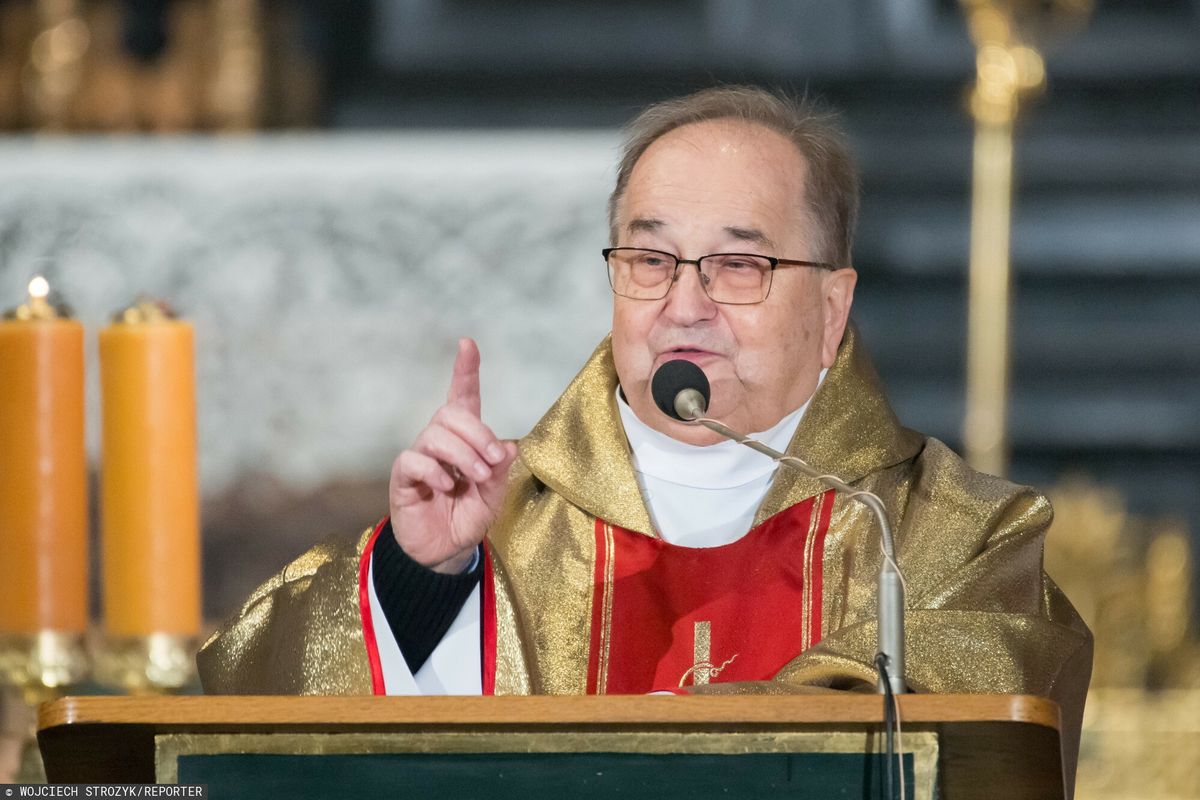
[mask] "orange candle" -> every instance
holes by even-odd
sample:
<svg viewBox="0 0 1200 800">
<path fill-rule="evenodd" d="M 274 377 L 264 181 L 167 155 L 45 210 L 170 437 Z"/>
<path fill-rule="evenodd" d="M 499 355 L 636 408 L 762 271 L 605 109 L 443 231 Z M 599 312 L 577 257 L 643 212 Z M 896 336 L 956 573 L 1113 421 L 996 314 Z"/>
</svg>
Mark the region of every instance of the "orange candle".
<svg viewBox="0 0 1200 800">
<path fill-rule="evenodd" d="M 86 459 L 84 437 L 84 337 L 82 325 L 49 301 L 49 284 L 40 276 L 30 281 L 28 303 L 6 314 L 0 324 L 0 618 L 0 634 L 31 634 L 46 630 L 74 634 L 84 633 L 88 616 L 88 563 Z"/>
<path fill-rule="evenodd" d="M 200 627 L 199 515 L 197 482 L 193 329 L 189 323 L 175 319 L 163 305 L 141 301 L 120 314 L 99 336 L 103 415 L 103 453 L 101 481 L 103 596 L 106 632 L 112 637 L 144 637 L 155 633 L 195 637 Z"/>
</svg>

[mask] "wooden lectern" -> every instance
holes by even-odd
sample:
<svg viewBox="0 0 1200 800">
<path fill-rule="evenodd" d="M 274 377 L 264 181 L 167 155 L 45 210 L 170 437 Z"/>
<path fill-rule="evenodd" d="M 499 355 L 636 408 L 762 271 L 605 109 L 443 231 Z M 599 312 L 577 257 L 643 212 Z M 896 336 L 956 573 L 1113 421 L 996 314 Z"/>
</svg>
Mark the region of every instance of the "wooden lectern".
<svg viewBox="0 0 1200 800">
<path fill-rule="evenodd" d="M 51 783 L 180 783 L 209 785 L 209 798 L 402 796 L 459 798 L 634 797 L 881 798 L 883 697 L 832 693 L 796 696 L 416 697 L 67 697 L 41 707 L 38 739 Z M 1038 697 L 1006 695 L 906 695 L 899 698 L 904 777 L 908 798 L 1063 798 L 1064 788 L 1057 704 Z"/>
</svg>

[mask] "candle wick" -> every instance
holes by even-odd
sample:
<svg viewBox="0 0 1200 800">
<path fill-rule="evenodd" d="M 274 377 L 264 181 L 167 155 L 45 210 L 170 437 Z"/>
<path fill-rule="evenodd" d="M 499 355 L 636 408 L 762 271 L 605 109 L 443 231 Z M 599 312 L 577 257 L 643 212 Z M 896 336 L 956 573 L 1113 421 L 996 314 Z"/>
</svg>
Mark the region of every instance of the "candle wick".
<svg viewBox="0 0 1200 800">
<path fill-rule="evenodd" d="M 28 297 L 25 303 L 4 312 L 3 320 L 40 321 L 72 317 L 72 311 L 62 300 L 61 296 L 51 288 L 49 281 L 42 275 L 35 275 L 29 282 L 27 286 Z"/>
</svg>

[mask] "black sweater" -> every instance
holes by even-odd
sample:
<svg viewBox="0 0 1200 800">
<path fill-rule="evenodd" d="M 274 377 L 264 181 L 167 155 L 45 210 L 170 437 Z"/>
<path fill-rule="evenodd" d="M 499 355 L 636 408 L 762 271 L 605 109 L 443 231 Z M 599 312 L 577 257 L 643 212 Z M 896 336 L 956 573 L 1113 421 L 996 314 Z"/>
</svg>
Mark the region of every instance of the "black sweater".
<svg viewBox="0 0 1200 800">
<path fill-rule="evenodd" d="M 373 547 L 373 586 L 389 626 L 411 672 L 415 675 L 425 663 L 452 624 L 482 575 L 482 553 L 470 570 L 459 575 L 447 575 L 436 572 L 412 560 L 397 543 L 389 520 L 379 534 Z"/>
</svg>

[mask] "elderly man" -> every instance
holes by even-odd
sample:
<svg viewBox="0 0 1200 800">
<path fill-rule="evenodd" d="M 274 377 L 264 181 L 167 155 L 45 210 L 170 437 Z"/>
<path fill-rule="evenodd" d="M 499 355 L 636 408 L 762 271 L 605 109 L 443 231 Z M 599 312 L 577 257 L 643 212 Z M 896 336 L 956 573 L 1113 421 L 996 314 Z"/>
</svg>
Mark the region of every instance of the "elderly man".
<svg viewBox="0 0 1200 800">
<path fill-rule="evenodd" d="M 875 578 L 882 557 L 872 519 L 862 506 L 706 430 L 671 419 L 655 406 L 650 379 L 664 362 L 682 358 L 702 367 L 713 387 L 709 414 L 881 497 L 893 519 L 899 564 L 907 579 L 908 683 L 915 691 L 1019 692 L 1051 696 L 1063 705 L 1067 741 L 1078 732 L 1091 662 L 1091 636 L 1065 597 L 1041 570 L 1042 541 L 1052 513 L 1041 494 L 968 469 L 944 444 L 900 426 L 881 391 L 859 335 L 848 322 L 856 281 L 849 254 L 857 208 L 856 175 L 843 138 L 810 108 L 756 89 L 723 87 L 651 107 L 633 122 L 610 203 L 611 247 L 604 252 L 614 296 L 612 332 L 531 433 L 517 443 L 500 441 L 480 418 L 479 351 L 469 339 L 460 344 L 447 401 L 392 468 L 389 518 L 355 539 L 335 538 L 307 553 L 258 590 L 198 656 L 206 690 L 229 693 L 635 693 L 655 691 L 791 691 L 801 687 L 868 688 L 875 684 Z"/>
</svg>

